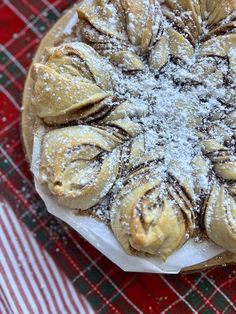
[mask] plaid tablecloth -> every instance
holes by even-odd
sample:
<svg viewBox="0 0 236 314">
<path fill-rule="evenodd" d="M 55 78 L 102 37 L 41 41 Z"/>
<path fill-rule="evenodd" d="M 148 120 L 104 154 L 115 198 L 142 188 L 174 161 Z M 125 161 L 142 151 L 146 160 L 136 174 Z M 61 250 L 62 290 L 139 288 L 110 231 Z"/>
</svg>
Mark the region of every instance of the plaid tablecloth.
<svg viewBox="0 0 236 314">
<path fill-rule="evenodd" d="M 40 40 L 44 34 L 59 17 L 63 11 L 75 2 L 71 0 L 2 0 L 0 4 L 0 59 L 1 63 L 0 77 L 0 195 L 6 205 L 2 207 L 0 219 L 3 224 L 6 215 L 14 215 L 19 223 L 18 228 L 27 229 L 27 234 L 34 235 L 37 245 L 41 248 L 42 255 L 47 256 L 56 269 L 61 278 L 58 284 L 61 296 L 68 297 L 66 288 L 69 282 L 74 289 L 79 302 L 81 293 L 97 313 L 229 313 L 236 313 L 236 267 L 228 267 L 187 275 L 155 275 L 132 273 L 125 273 L 116 266 L 90 245 L 69 227 L 49 214 L 35 191 L 29 169 L 22 148 L 19 125 L 23 86 L 25 78 L 35 50 Z M 9 291 L 5 288 L 8 280 L 3 266 L 4 250 L 0 245 L 0 304 L 2 313 L 21 313 L 21 309 L 13 308 L 6 300 L 10 302 L 6 295 Z M 4 241 L 7 232 L 12 240 L 10 251 L 15 249 L 17 234 L 14 235 L 14 228 L 9 226 L 8 231 L 2 228 L 0 232 L 0 240 Z M 69 308 L 59 311 L 50 307 L 38 313 L 74 313 Z M 27 271 L 25 274 L 23 266 L 14 271 L 23 272 L 14 277 L 11 271 L 13 280 L 22 277 L 27 278 Z M 25 302 L 34 296 L 30 295 L 28 289 L 25 293 Z M 14 301 L 16 291 L 11 287 L 11 296 Z M 43 293 L 37 286 L 37 280 L 33 283 L 39 294 Z M 33 314 L 37 312 L 28 306 L 28 311 Z M 28 266 L 34 270 L 34 262 Z M 78 306 L 77 313 L 81 312 Z"/>
</svg>

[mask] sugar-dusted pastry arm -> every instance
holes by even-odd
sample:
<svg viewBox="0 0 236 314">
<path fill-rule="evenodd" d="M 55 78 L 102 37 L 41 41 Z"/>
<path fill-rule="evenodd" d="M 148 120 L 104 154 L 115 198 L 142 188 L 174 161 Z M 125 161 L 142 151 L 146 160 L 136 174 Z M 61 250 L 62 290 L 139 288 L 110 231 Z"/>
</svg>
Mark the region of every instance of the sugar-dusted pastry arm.
<svg viewBox="0 0 236 314">
<path fill-rule="evenodd" d="M 124 5 L 123 1 L 106 1 L 108 0 L 99 1 L 94 0 L 87 4 L 83 2 L 79 5 L 78 9 L 80 32 L 83 40 L 91 45 L 101 54 L 109 58 L 113 62 L 121 67 L 125 70 L 131 71 L 142 70 L 144 69 L 144 65 L 136 52 L 137 49 L 129 42 L 129 38 L 127 32 L 127 24 L 126 15 L 127 9 L 125 12 L 123 5 Z M 154 20 L 152 19 L 153 23 L 149 23 L 148 27 L 150 28 L 148 35 L 145 29 L 145 38 L 149 37 L 148 41 L 150 41 L 154 35 L 152 31 L 154 28 L 156 33 L 160 30 L 159 29 L 157 18 L 161 19 L 157 13 L 154 26 Z M 143 4 L 139 4 L 140 7 Z"/>
<path fill-rule="evenodd" d="M 232 22 L 235 18 L 236 1 L 234 0 L 200 0 L 201 11 L 202 19 L 207 21 L 211 29 L 212 34 L 218 27 L 223 26 L 227 26 L 227 24 Z"/>
<path fill-rule="evenodd" d="M 135 0 L 120 0 L 122 6 L 126 17 L 126 27 L 129 39 L 132 44 L 139 47 L 142 53 L 146 53 L 149 46 L 156 42 L 159 36 L 162 29 L 162 14 L 158 0 L 143 0 L 139 1 Z"/>
<path fill-rule="evenodd" d="M 162 67 L 166 65 L 169 59 L 169 37 L 167 33 L 167 31 L 160 39 L 152 48 L 149 56 L 149 60 L 148 60 L 150 68 L 155 72 L 158 72 Z"/>
<path fill-rule="evenodd" d="M 73 126 L 71 127 L 63 128 L 50 131 L 44 136 L 41 153 L 40 178 L 42 183 L 46 184 L 59 203 L 70 208 L 86 210 L 97 204 L 110 190 L 117 178 L 120 166 L 121 150 L 119 146 L 122 142 L 119 138 L 108 131 L 89 126 Z"/>
<path fill-rule="evenodd" d="M 113 103 L 113 99 L 112 97 L 108 97 L 98 102 L 96 102 L 80 109 L 76 109 L 72 111 L 66 113 L 59 116 L 47 116 L 43 118 L 43 120 L 46 124 L 50 126 L 54 126 L 66 124 L 70 123 L 77 123 L 77 124 L 83 121 L 86 122 L 90 122 L 101 118 L 113 109 L 113 107 L 116 107 L 116 102 L 114 101 Z"/>
<path fill-rule="evenodd" d="M 229 68 L 228 78 L 234 85 L 236 77 L 236 55 L 235 51 L 236 43 L 236 37 L 235 30 L 236 24 L 235 20 L 236 14 L 236 0 L 227 0 L 223 1 L 215 0 L 212 1 L 208 0 L 201 1 L 202 14 L 208 25 L 209 31 L 203 36 L 200 51 L 200 56 L 215 56 L 227 59 Z"/>
<path fill-rule="evenodd" d="M 177 58 L 183 60 L 188 60 L 194 55 L 194 50 L 193 46 L 187 38 L 182 34 L 174 29 L 175 28 L 169 27 L 164 33 L 160 39 L 153 47 L 150 52 L 149 59 L 149 64 L 151 69 L 157 72 L 169 61 L 171 57 Z"/>
<path fill-rule="evenodd" d="M 211 160 L 215 174 L 221 179 L 224 180 L 231 182 L 232 180 L 236 182 L 236 166 L 235 141 L 235 137 L 233 136 L 227 143 L 227 145 L 223 143 L 220 143 L 219 140 L 212 138 L 204 140 L 203 141 L 203 148 L 204 152 L 209 159 Z"/>
<path fill-rule="evenodd" d="M 122 102 L 118 102 L 117 106 L 113 108 L 115 110 L 113 110 L 104 118 L 104 122 L 108 123 L 112 121 L 128 118 L 135 118 L 133 117 L 139 118 L 144 116 L 148 114 L 148 111 L 146 106 L 137 106 L 136 103 L 133 103 L 129 101 L 120 101 Z"/>
<path fill-rule="evenodd" d="M 139 56 L 135 53 L 135 49 L 126 41 L 122 41 L 114 37 L 104 34 L 102 34 L 97 30 L 88 22 L 85 20 L 79 20 L 80 29 L 80 33 L 83 41 L 87 43 L 91 46 L 101 55 L 106 57 L 113 63 L 120 66 L 123 70 L 130 71 L 139 71 L 144 69 L 144 65 Z"/>
<path fill-rule="evenodd" d="M 122 13 L 119 8 L 119 1 L 99 0 L 93 0 L 89 1 L 82 1 L 79 5 L 77 11 L 78 11 L 78 15 L 80 19 L 88 21 L 92 26 L 102 34 L 105 34 L 117 38 L 122 41 L 127 41 L 128 39 L 125 29 L 124 20 L 122 16 Z"/>
<path fill-rule="evenodd" d="M 149 59 L 149 66 L 157 73 L 172 57 L 187 61 L 194 56 L 194 48 L 197 41 L 198 40 L 202 30 L 201 25 L 201 18 L 200 7 L 198 1 L 188 0 L 180 0 L 174 1 L 164 0 L 161 5 L 163 14 L 169 22 L 169 27 L 165 31 L 162 36 L 151 49 Z"/>
<path fill-rule="evenodd" d="M 137 116 L 135 117 L 143 116 L 146 110 L 143 105 L 138 108 L 133 104 L 127 101 L 122 101 L 113 96 L 109 96 L 109 91 L 105 91 L 112 83 L 112 71 L 113 67 L 103 58 L 97 54 L 95 50 L 83 43 L 71 43 L 48 49 L 47 50 L 47 56 L 45 60 L 45 65 L 35 65 L 33 76 L 35 80 L 35 104 L 38 114 L 47 125 L 59 125 L 66 124 L 70 122 L 82 121 L 88 123 L 108 123 L 112 121 Z M 73 103 L 73 93 L 79 97 L 81 91 L 80 86 L 89 87 L 87 98 L 92 87 L 101 93 L 90 99 L 87 103 Z M 51 74 L 52 79 L 48 79 Z M 101 86 L 103 86 L 103 90 L 100 90 Z M 52 97 L 53 102 L 49 102 Z M 74 86 L 69 85 L 74 84 Z"/>
<path fill-rule="evenodd" d="M 114 97 L 110 96 L 100 101 L 82 108 L 74 110 L 65 114 L 58 116 L 48 116 L 43 118 L 43 120 L 47 125 L 52 126 L 61 125 L 66 124 L 70 122 L 75 123 L 79 123 L 84 122 L 88 124 L 94 124 L 102 126 L 107 125 L 114 125 L 115 121 L 126 122 L 129 120 L 129 124 L 133 122 L 129 119 L 147 116 L 147 111 L 145 107 L 138 107 L 134 104 L 128 101 L 124 101 L 118 100 Z"/>
<path fill-rule="evenodd" d="M 163 13 L 167 18 L 175 29 L 178 29 L 180 33 L 187 37 L 189 41 L 194 45 L 202 31 L 202 21 L 199 1 L 191 0 L 178 0 L 174 1 L 170 0 L 164 0 L 162 3 Z"/>
<path fill-rule="evenodd" d="M 209 238 L 214 242 L 226 250 L 231 252 L 236 253 L 236 203 L 235 192 L 233 196 L 230 190 L 226 184 L 215 181 L 213 183 L 208 197 L 203 205 L 204 215 L 204 221 L 206 232 Z"/>
<path fill-rule="evenodd" d="M 231 79 L 232 83 L 235 83 L 236 75 L 236 52 L 235 54 L 236 48 L 236 33 L 231 33 L 233 34 L 228 34 L 216 36 L 212 36 L 212 38 L 202 44 L 201 48 L 200 53 L 203 56 L 217 56 L 225 58 L 227 58 L 229 63 L 229 78 Z M 235 6 L 235 11 L 236 9 L 236 4 Z"/>
<path fill-rule="evenodd" d="M 106 90 L 111 87 L 112 79 L 112 74 L 115 70 L 113 66 L 106 60 L 97 53 L 93 48 L 86 44 L 81 42 L 72 42 L 74 43 L 63 44 L 59 46 L 53 48 L 49 48 L 47 51 L 48 58 L 46 64 L 51 67 L 53 66 L 57 66 L 57 70 L 63 74 L 67 74 L 67 68 L 62 68 L 64 60 L 67 60 L 71 68 L 77 69 L 83 74 L 85 78 L 91 79 L 101 88 Z"/>
<path fill-rule="evenodd" d="M 95 84 L 90 81 L 81 79 L 80 77 L 68 77 L 43 64 L 34 64 L 33 71 L 33 77 L 35 81 L 34 89 L 35 95 L 34 100 L 34 104 L 36 107 L 37 113 L 40 118 L 51 117 L 58 117 L 72 111 L 81 109 L 98 102 L 109 96 L 109 93 L 102 90 Z"/>
<path fill-rule="evenodd" d="M 194 227 L 193 206 L 192 201 L 178 182 L 170 176 L 170 181 L 165 183 L 155 176 L 155 166 L 145 167 L 138 170 L 128 177 L 126 183 L 120 192 L 115 197 L 111 209 L 111 223 L 112 229 L 116 237 L 127 253 L 148 254 L 159 256 L 164 260 L 176 250 L 181 247 L 192 234 Z"/>
<path fill-rule="evenodd" d="M 206 232 L 209 238 L 217 244 L 227 250 L 236 253 L 236 172 L 235 138 L 235 137 L 227 139 L 224 144 L 218 140 L 213 138 L 207 139 L 203 141 L 203 150 L 205 154 L 209 159 L 212 164 L 215 176 L 213 176 L 210 186 L 208 195 L 205 199 L 203 204 L 204 222 Z"/>
</svg>

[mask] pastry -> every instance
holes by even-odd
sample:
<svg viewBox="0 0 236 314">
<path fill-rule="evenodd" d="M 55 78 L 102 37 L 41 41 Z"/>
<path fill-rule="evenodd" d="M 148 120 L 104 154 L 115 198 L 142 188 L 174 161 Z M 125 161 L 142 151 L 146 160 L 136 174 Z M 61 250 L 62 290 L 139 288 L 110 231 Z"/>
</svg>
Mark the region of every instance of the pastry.
<svg viewBox="0 0 236 314">
<path fill-rule="evenodd" d="M 34 95 L 32 103 L 38 118 L 46 130 L 41 149 L 40 168 L 40 182 L 47 187 L 60 204 L 69 208 L 81 211 L 89 215 L 106 211 L 106 221 L 113 231 L 115 236 L 127 253 L 137 255 L 158 256 L 165 260 L 191 238 L 209 239 L 229 252 L 236 253 L 236 175 L 235 134 L 236 122 L 235 105 L 236 91 L 235 87 L 236 71 L 236 1 L 184 0 L 168 1 L 90 0 L 81 2 L 77 7 L 78 21 L 71 40 L 66 39 L 55 47 L 46 49 L 42 61 L 34 64 L 31 73 L 34 83 Z"/>
</svg>

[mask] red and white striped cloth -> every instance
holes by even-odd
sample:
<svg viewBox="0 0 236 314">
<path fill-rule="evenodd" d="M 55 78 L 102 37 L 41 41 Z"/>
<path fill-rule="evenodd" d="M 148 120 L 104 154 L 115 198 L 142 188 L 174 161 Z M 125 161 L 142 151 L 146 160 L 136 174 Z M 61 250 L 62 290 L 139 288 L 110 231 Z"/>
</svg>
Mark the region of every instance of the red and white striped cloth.
<svg viewBox="0 0 236 314">
<path fill-rule="evenodd" d="M 7 203 L 0 200 L 0 296 L 0 314 L 85 314 L 90 314 L 94 313 L 92 309 L 84 297 L 80 295 L 67 278 L 62 271 L 60 271 L 51 257 L 38 243 L 31 232 L 22 224 L 19 221 Z"/>
</svg>

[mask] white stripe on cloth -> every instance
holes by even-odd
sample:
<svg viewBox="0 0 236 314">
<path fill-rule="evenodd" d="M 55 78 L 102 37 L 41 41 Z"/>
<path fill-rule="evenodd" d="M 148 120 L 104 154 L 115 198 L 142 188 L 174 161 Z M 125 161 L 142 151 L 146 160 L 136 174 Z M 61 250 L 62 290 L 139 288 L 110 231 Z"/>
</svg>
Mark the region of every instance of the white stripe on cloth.
<svg viewBox="0 0 236 314">
<path fill-rule="evenodd" d="M 66 314 L 92 314 L 94 313 L 91 307 L 83 296 L 79 294 L 72 284 L 61 270 L 57 266 L 48 253 L 38 244 L 33 235 L 25 226 L 21 224 L 8 204 L 0 200 L 0 295 L 0 313 L 13 314 L 57 314 L 61 313 Z"/>
<path fill-rule="evenodd" d="M 26 25 L 28 25 L 33 32 L 37 35 L 37 37 L 41 38 L 42 36 L 42 35 L 35 26 L 35 25 L 30 22 L 17 8 L 15 8 L 17 7 L 12 4 L 11 3 L 9 0 L 5 0 L 4 3 L 6 5 L 22 20 L 25 24 Z"/>
<path fill-rule="evenodd" d="M 2 288 L 0 284 L 0 289 L 2 293 L 0 293 L 0 301 L 1 313 L 5 313 L 10 314 L 12 313 L 11 308 L 9 305 L 9 304 L 6 303 L 5 297 L 1 297 L 5 294 L 4 293 L 2 289 Z M 1 283 L 1 279 L 0 281 Z"/>
</svg>

